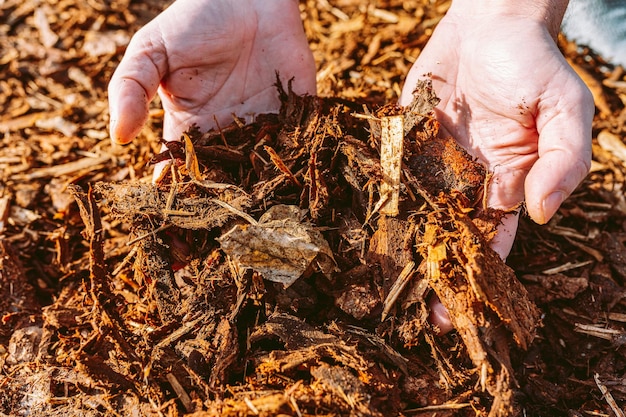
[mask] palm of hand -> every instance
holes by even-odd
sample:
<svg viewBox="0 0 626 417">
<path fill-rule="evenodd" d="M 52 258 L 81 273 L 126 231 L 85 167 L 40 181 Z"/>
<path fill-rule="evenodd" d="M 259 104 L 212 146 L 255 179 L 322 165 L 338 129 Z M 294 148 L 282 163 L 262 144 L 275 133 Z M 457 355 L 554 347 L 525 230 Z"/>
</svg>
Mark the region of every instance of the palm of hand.
<svg viewBox="0 0 626 417">
<path fill-rule="evenodd" d="M 408 76 L 400 104 L 408 105 L 415 80 L 431 72 L 435 91 L 442 101 L 437 108 L 437 117 L 445 129 L 464 147 L 495 173 L 489 189 L 488 204 L 493 207 L 509 209 L 525 199 L 530 216 L 541 224 L 546 222 L 587 173 L 591 157 L 590 139 L 593 101 L 587 89 L 562 57 L 547 31 L 540 25 L 517 16 L 509 20 L 499 17 L 497 21 L 474 24 L 466 20 L 462 22 L 446 17 L 440 24 Z M 505 258 L 514 240 L 517 218 L 511 215 L 504 223 L 492 247 Z"/>
<path fill-rule="evenodd" d="M 165 111 L 164 136 L 167 140 L 177 140 L 182 132 L 195 123 L 203 130 L 214 126 L 215 120 L 223 125 L 229 123 L 233 113 L 239 116 L 277 110 L 279 105 L 275 84 L 277 70 L 284 82 L 293 77 L 295 91 L 301 93 L 315 93 L 315 69 L 313 59 L 302 30 L 297 2 L 290 0 L 266 2 L 243 1 L 235 2 L 226 0 L 214 1 L 179 0 L 135 35 L 109 86 L 112 138 L 124 144 L 135 137 L 147 119 L 148 104 L 158 90 Z"/>
</svg>

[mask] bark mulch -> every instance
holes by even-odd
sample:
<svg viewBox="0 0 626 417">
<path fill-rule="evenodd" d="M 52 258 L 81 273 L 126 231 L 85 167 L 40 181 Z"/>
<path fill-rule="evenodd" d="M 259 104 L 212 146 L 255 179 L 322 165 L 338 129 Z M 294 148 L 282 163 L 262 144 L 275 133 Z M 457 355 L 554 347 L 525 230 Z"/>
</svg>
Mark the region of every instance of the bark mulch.
<svg viewBox="0 0 626 417">
<path fill-rule="evenodd" d="M 626 405 L 626 202 L 624 191 L 626 164 L 626 74 L 589 51 L 560 39 L 563 52 L 593 92 L 596 103 L 592 172 L 547 225 L 539 227 L 522 214 L 517 241 L 506 264 L 488 246 L 503 212 L 485 208 L 483 196 L 489 185 L 489 173 L 450 138 L 441 138 L 431 112 L 438 100 L 429 83 L 419 84 L 411 107 L 394 106 L 406 73 L 449 4 L 444 1 L 301 1 L 303 21 L 318 67 L 319 97 L 299 97 L 277 82 L 276 91 L 283 103 L 280 113 L 259 115 L 247 126 L 239 119 L 215 132 L 190 131 L 160 155 L 162 113 L 157 102 L 139 138 L 127 147 L 112 147 L 108 138 L 106 85 L 132 33 L 161 11 L 167 1 L 5 1 L 0 3 L 0 109 L 0 415 L 335 416 L 623 416 Z M 442 337 L 428 321 L 428 303 L 435 295 L 449 308 L 456 330 Z M 154 162 L 173 158 L 157 183 L 151 183 Z"/>
</svg>

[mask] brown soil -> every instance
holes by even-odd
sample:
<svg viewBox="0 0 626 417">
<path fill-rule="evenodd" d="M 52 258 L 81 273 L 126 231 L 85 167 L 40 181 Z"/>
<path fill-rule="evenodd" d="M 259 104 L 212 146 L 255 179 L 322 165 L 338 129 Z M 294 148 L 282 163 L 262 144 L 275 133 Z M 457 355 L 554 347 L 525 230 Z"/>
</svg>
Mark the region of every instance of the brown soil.
<svg viewBox="0 0 626 417">
<path fill-rule="evenodd" d="M 565 54 L 590 87 L 596 100 L 592 172 L 547 226 L 537 226 L 524 217 L 507 265 L 488 246 L 502 213 L 482 207 L 489 174 L 449 138 L 438 138 L 438 124 L 429 116 L 436 99 L 427 82 L 418 88 L 413 108 L 392 106 L 408 68 L 447 7 L 447 2 L 384 1 L 368 4 L 355 0 L 302 2 L 303 19 L 317 62 L 321 98 L 294 96 L 287 86 L 276 85 L 284 105 L 280 114 L 260 115 L 247 127 L 237 121 L 217 132 L 189 131 L 186 139 L 159 156 L 161 114 L 157 103 L 140 138 L 125 148 L 112 148 L 107 136 L 106 85 L 131 34 L 159 12 L 167 1 L 47 2 L 9 0 L 1 3 L 0 130 L 4 133 L 0 154 L 0 409 L 1 415 L 253 415 L 622 416 L 626 403 L 626 203 L 624 199 L 626 75 L 590 52 L 560 40 Z M 385 126 L 399 116 L 405 129 L 399 189 L 387 175 L 380 143 L 391 139 Z M 456 331 L 442 337 L 428 322 L 427 301 L 436 294 L 452 313 Z M 156 185 L 150 183 L 152 163 L 172 154 L 175 161 Z M 394 216 L 392 204 L 394 189 L 398 190 L 399 214 Z"/>
</svg>

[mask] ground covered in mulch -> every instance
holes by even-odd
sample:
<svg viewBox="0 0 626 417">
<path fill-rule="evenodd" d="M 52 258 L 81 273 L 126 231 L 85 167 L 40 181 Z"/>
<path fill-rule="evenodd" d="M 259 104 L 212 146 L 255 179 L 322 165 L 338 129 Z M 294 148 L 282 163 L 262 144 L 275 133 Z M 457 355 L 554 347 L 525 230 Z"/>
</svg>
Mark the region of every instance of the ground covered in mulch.
<svg viewBox="0 0 626 417">
<path fill-rule="evenodd" d="M 538 226 L 523 217 L 515 246 L 505 265 L 488 246 L 501 214 L 482 205 L 490 175 L 449 138 L 438 138 L 438 124 L 428 115 L 438 100 L 427 82 L 419 86 L 410 108 L 394 107 L 405 74 L 447 7 L 447 1 L 301 1 L 303 21 L 317 62 L 320 98 L 295 96 L 286 85 L 276 85 L 283 104 L 280 114 L 258 115 L 250 126 L 237 119 L 217 132 L 189 131 L 182 141 L 159 156 L 162 113 L 155 102 L 149 123 L 135 142 L 124 148 L 112 147 L 108 138 L 106 85 L 132 34 L 167 5 L 164 1 L 5 1 L 0 3 L 0 133 L 0 415 L 198 415 L 233 416 L 252 415 L 623 416 L 626 405 L 626 203 L 624 192 L 626 161 L 626 75 L 587 50 L 561 39 L 562 50 L 595 94 L 593 171 L 547 226 Z M 456 331 L 442 337 L 429 323 L 427 301 L 436 294 L 453 314 Z M 153 161 L 175 158 L 156 184 L 151 184 Z"/>
</svg>

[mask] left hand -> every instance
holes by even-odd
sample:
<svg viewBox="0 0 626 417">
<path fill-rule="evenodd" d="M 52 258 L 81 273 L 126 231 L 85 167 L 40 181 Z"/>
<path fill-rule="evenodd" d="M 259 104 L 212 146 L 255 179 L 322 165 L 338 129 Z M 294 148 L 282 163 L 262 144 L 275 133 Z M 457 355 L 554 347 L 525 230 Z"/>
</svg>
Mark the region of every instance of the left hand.
<svg viewBox="0 0 626 417">
<path fill-rule="evenodd" d="M 164 140 L 178 141 L 182 133 L 195 124 L 203 131 L 220 124 L 225 126 L 232 122 L 232 114 L 241 117 L 254 114 L 276 111 L 281 107 L 275 82 L 277 71 L 284 86 L 293 78 L 293 90 L 299 94 L 315 94 L 315 64 L 304 33 L 297 0 L 177 0 L 134 35 L 109 84 L 110 129 L 111 137 L 115 142 L 123 144 L 133 141 L 148 118 L 149 103 L 158 92 L 164 109 Z"/>
</svg>

